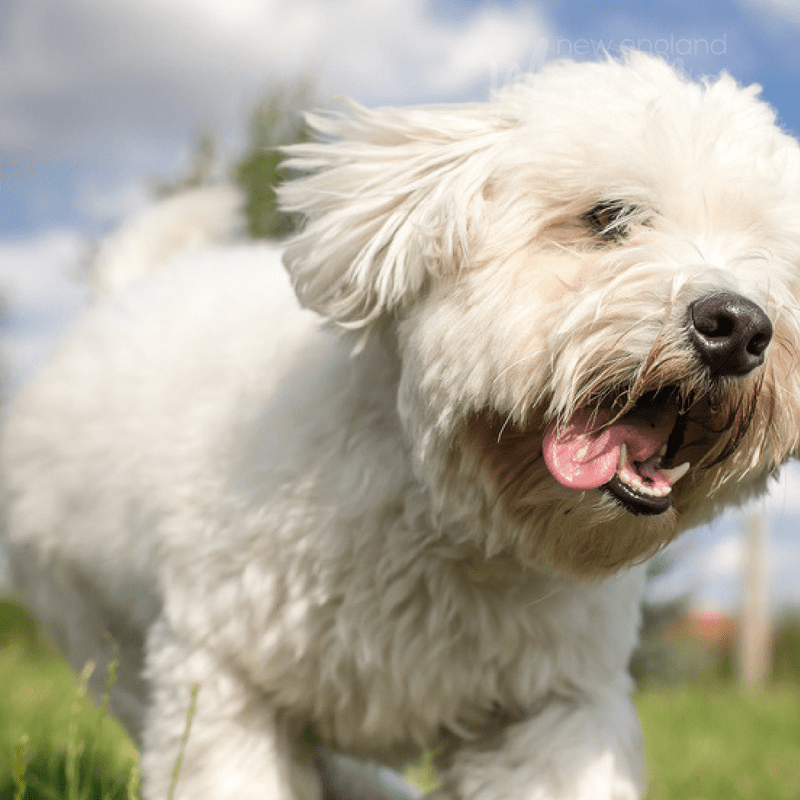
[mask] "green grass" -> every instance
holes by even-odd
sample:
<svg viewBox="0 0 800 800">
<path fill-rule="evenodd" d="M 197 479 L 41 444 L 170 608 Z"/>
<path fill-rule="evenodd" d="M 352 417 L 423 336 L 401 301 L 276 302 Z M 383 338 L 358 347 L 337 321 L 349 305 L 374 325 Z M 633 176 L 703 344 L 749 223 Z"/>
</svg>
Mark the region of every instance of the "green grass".
<svg viewBox="0 0 800 800">
<path fill-rule="evenodd" d="M 85 697 L 85 680 L 77 679 L 51 646 L 38 632 L 29 617 L 13 604 L 0 600 L 0 751 L 0 798 L 18 800 L 132 800 L 137 797 L 138 753 L 122 729 L 103 708 L 99 708 Z"/>
<path fill-rule="evenodd" d="M 84 696 L 81 681 L 76 679 L 19 608 L 0 599 L 0 800 L 137 800 L 138 753 L 119 726 Z M 645 732 L 650 772 L 649 800 L 800 800 L 800 686 L 786 684 L 758 694 L 742 695 L 734 687 L 724 685 L 653 689 L 640 693 L 636 699 Z M 427 789 L 435 778 L 429 762 L 423 762 L 409 772 L 409 777 Z"/>
<path fill-rule="evenodd" d="M 800 797 L 800 686 L 785 685 L 772 688 L 762 693 L 743 695 L 731 686 L 662 689 L 641 694 L 637 702 L 645 734 L 650 770 L 649 800 L 796 800 Z"/>
</svg>

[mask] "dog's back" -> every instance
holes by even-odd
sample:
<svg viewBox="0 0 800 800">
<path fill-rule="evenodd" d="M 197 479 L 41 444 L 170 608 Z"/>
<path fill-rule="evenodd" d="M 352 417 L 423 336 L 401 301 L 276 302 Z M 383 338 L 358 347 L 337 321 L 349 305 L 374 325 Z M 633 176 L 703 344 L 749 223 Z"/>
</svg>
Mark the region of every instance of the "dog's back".
<svg viewBox="0 0 800 800">
<path fill-rule="evenodd" d="M 170 497 L 193 466 L 197 454 L 227 422 L 232 402 L 241 402 L 274 374 L 266 364 L 281 364 L 276 349 L 289 349 L 292 329 L 301 337 L 309 320 L 299 310 L 280 263 L 280 251 L 272 246 L 201 247 L 189 228 L 199 224 L 174 198 L 115 234 L 112 241 L 125 243 L 119 264 L 111 258 L 112 248 L 104 249 L 100 301 L 80 320 L 52 360 L 17 397 L 2 442 L 6 524 L 12 585 L 51 633 L 76 670 L 90 659 L 96 662 L 92 688 L 101 690 L 114 645 L 119 646 L 119 677 L 112 701 L 116 713 L 136 736 L 140 730 L 145 686 L 141 676 L 146 631 L 161 610 L 156 578 L 159 555 L 153 532 L 174 502 Z M 190 205 L 218 206 L 222 213 L 230 212 L 231 192 L 190 198 Z M 160 233 L 176 246 L 170 252 L 155 241 Z M 150 263 L 144 256 L 155 247 L 162 256 Z M 280 342 L 271 332 L 277 324 L 284 329 Z M 183 254 L 180 241 L 192 243 Z M 142 263 L 131 264 L 133 253 Z"/>
</svg>

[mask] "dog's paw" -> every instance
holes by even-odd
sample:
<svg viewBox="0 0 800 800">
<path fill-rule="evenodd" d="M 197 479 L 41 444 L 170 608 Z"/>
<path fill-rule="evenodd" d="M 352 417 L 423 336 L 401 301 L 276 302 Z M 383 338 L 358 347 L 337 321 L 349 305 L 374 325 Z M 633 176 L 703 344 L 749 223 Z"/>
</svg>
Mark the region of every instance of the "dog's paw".
<svg viewBox="0 0 800 800">
<path fill-rule="evenodd" d="M 471 745 L 455 755 L 438 788 L 426 800 L 641 800 L 644 783 L 644 758 L 641 731 L 632 705 L 626 697 L 611 696 L 586 703 L 553 702 L 534 717 L 509 727 L 493 744 Z"/>
</svg>

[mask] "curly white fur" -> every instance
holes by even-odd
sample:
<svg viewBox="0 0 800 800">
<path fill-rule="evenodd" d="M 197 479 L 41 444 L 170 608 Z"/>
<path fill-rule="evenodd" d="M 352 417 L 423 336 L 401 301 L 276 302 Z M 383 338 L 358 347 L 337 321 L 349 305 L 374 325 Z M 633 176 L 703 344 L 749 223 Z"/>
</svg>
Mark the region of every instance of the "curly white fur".
<svg viewBox="0 0 800 800">
<path fill-rule="evenodd" d="M 692 84 L 657 60 L 635 53 L 621 62 L 552 65 L 480 105 L 371 111 L 352 105 L 340 115 L 311 118 L 322 140 L 293 148 L 293 165 L 305 174 L 282 189 L 283 204 L 308 220 L 284 253 L 293 291 L 269 245 L 221 246 L 181 257 L 120 291 L 93 308 L 18 402 L 1 442 L 8 534 L 15 583 L 79 667 L 88 656 L 108 663 L 108 633 L 121 647 L 121 678 L 114 697 L 116 711 L 142 742 L 146 799 L 166 797 L 194 683 L 201 689 L 176 798 L 293 800 L 398 798 L 411 792 L 369 760 L 397 766 L 425 748 L 435 751 L 442 776 L 436 800 L 636 800 L 644 784 L 642 745 L 626 667 L 636 640 L 644 560 L 685 529 L 758 492 L 800 441 L 800 373 L 794 363 L 800 338 L 800 151 L 753 89 L 740 89 L 730 77 Z M 578 492 L 555 479 L 541 457 L 548 430 L 561 434 L 586 408 L 617 416 L 638 430 L 669 413 L 685 427 L 673 449 L 692 467 L 669 491 L 669 507 L 653 512 L 602 487 Z M 695 302 L 723 290 L 763 308 L 774 331 L 762 365 L 743 375 L 713 376 L 690 342 L 687 319 Z M 191 218 L 173 204 L 130 229 L 145 240 Z"/>
</svg>

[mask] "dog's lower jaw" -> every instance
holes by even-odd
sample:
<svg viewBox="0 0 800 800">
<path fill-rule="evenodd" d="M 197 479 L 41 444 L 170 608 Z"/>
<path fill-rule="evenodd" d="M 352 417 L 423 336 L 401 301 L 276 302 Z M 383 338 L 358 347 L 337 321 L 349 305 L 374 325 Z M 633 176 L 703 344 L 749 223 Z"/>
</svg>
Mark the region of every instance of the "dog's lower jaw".
<svg viewBox="0 0 800 800">
<path fill-rule="evenodd" d="M 679 533 L 678 514 L 673 507 L 653 516 L 633 514 L 601 488 L 581 493 L 558 485 L 545 466 L 542 454 L 542 424 L 534 422 L 529 431 L 521 431 L 492 413 L 473 414 L 461 424 L 451 441 L 441 440 L 435 446 L 429 445 L 425 455 L 425 479 L 439 507 L 458 510 L 464 538 L 469 538 L 489 555 L 509 553 L 521 564 L 534 569 L 549 569 L 561 574 L 593 579 L 611 575 L 618 570 L 643 561 L 660 550 Z"/>
</svg>

